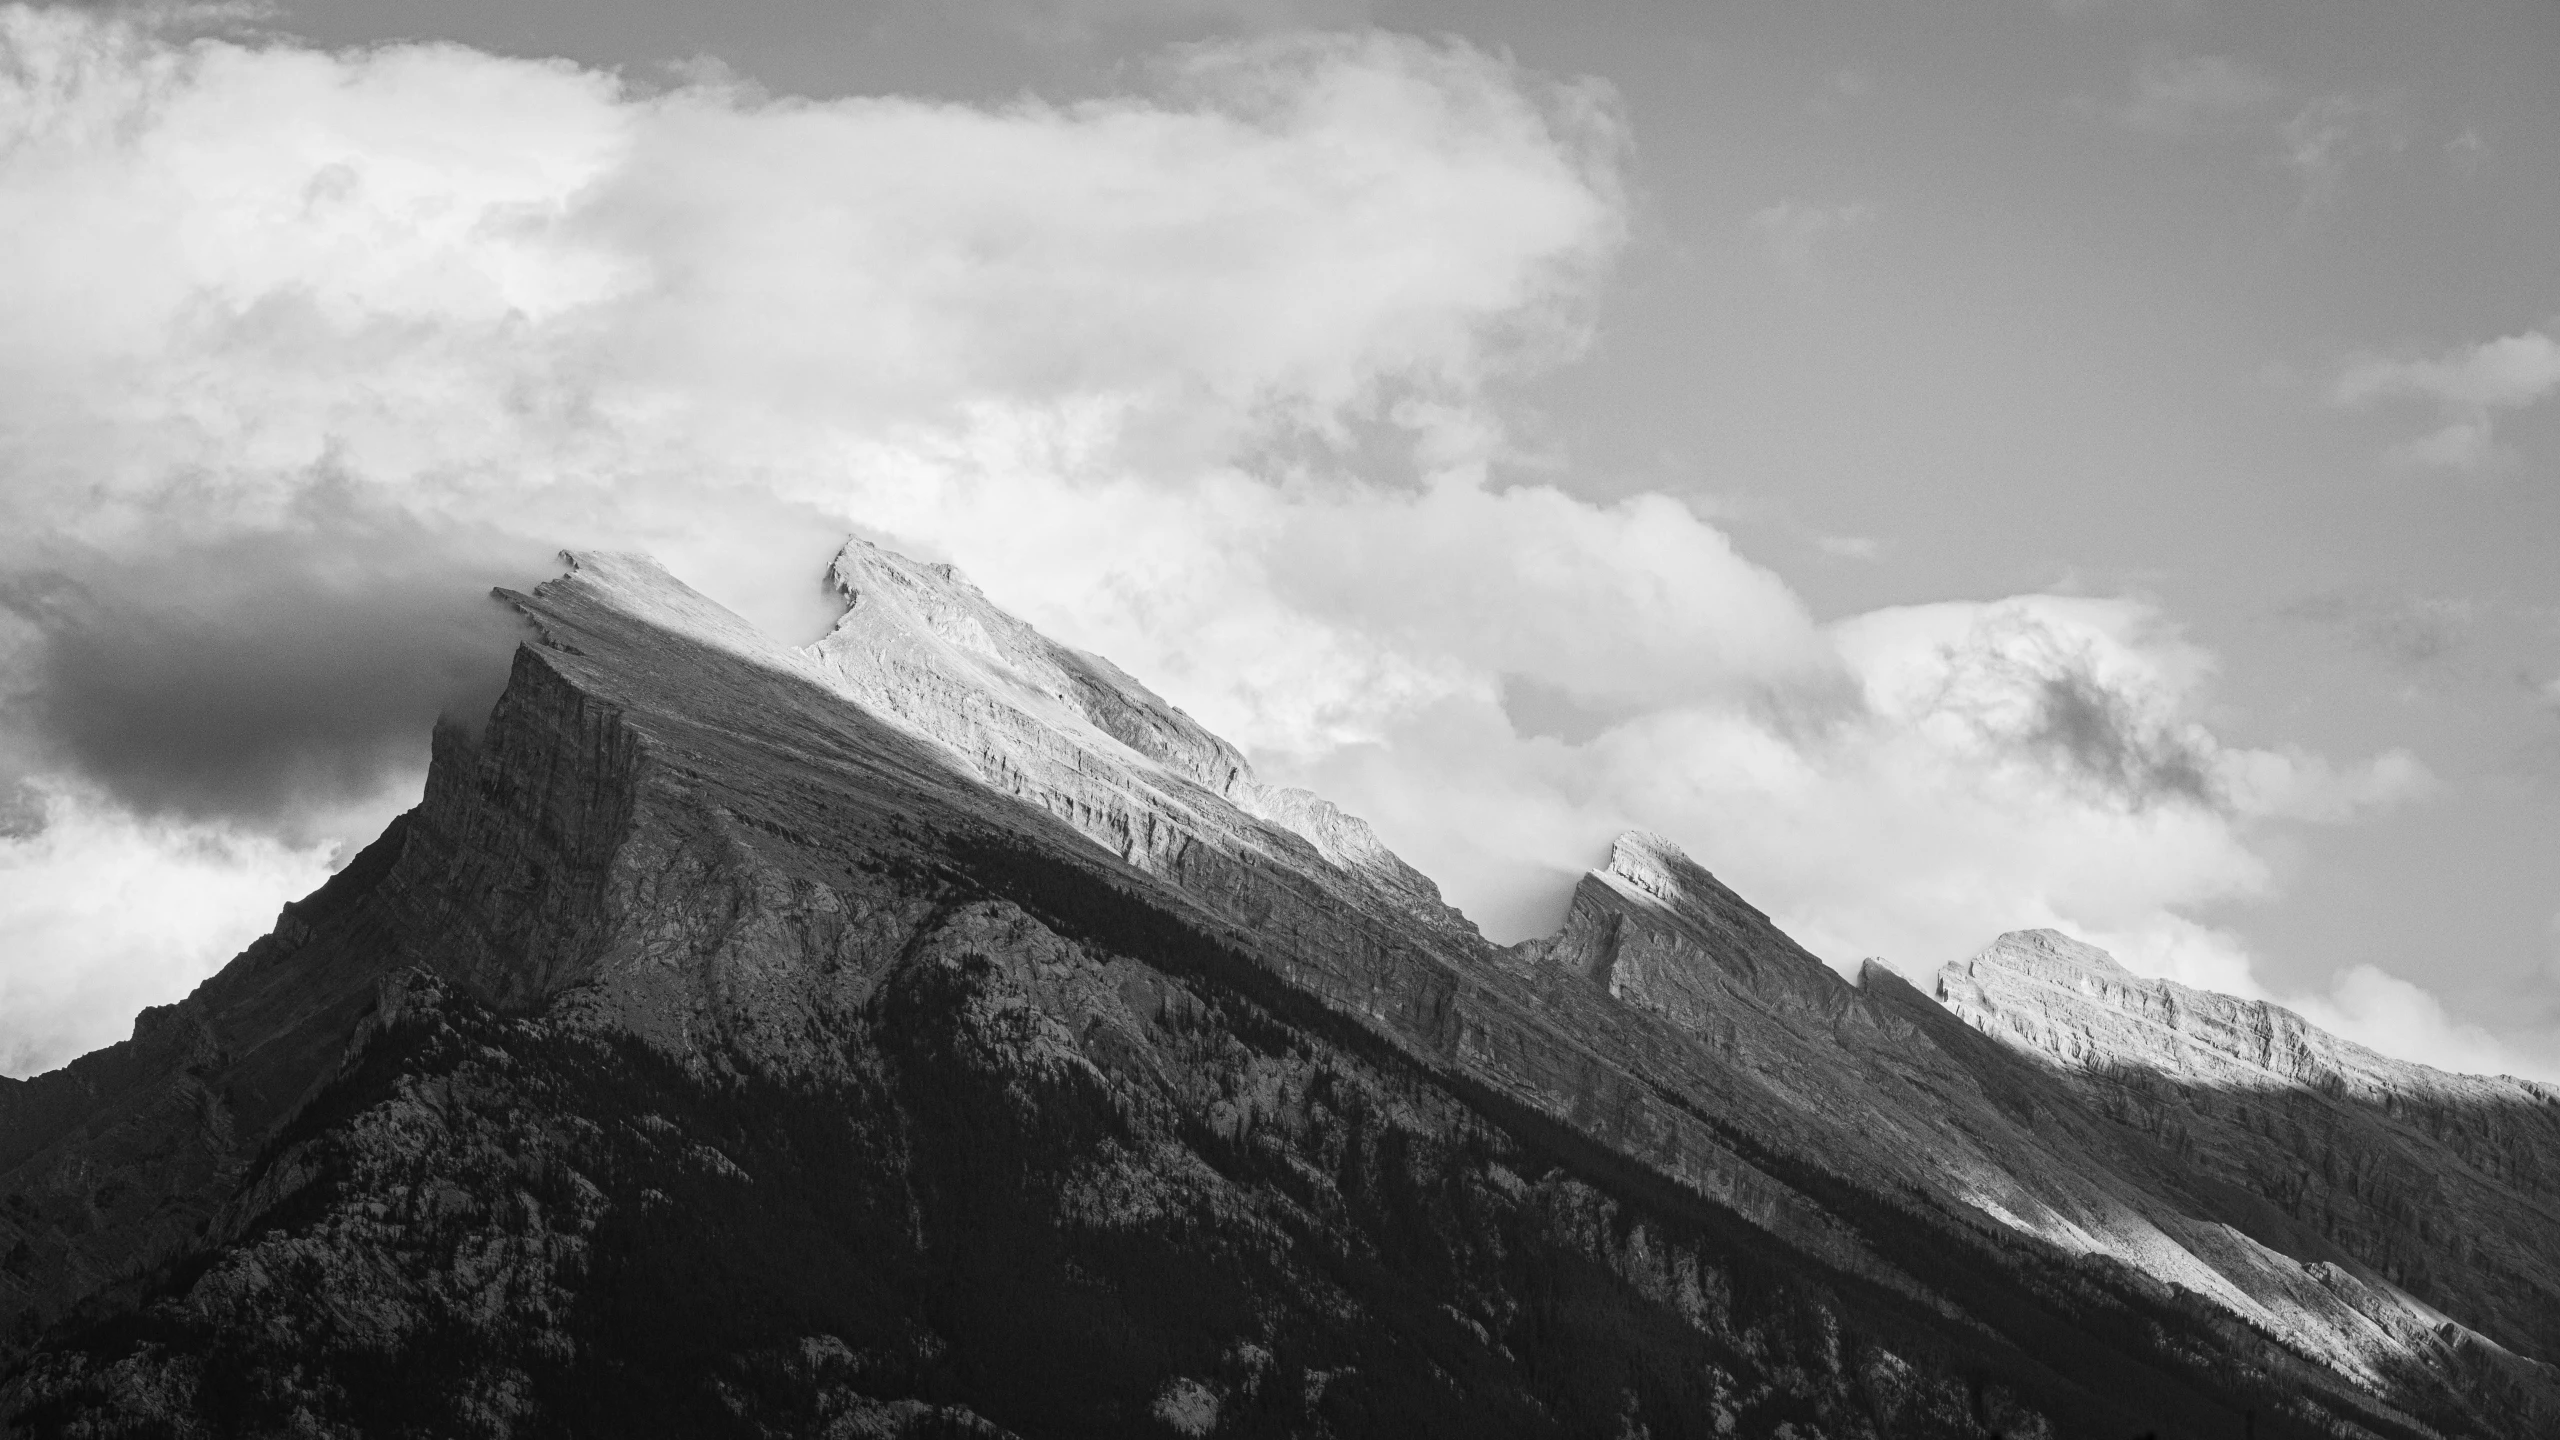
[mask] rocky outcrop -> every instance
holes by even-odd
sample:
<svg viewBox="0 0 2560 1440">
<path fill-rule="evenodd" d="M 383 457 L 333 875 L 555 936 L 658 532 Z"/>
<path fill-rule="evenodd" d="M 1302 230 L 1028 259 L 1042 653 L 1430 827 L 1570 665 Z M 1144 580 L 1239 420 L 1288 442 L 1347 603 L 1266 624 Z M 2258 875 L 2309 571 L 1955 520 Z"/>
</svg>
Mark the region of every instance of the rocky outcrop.
<svg viewBox="0 0 2560 1440">
<path fill-rule="evenodd" d="M 1847 983 L 1665 840 L 1625 836 L 1551 941 L 1493 947 L 1356 819 L 1254 778 L 1243 756 L 1108 664 L 1049 642 L 949 571 L 851 544 L 833 568 L 846 616 L 808 649 L 777 646 L 640 559 L 596 555 L 517 602 L 536 630 L 484 729 L 440 731 L 426 801 L 266 940 L 135 1039 L 0 1101 L 0 1241 L 24 1247 L 1 1410 L 25 1433 L 302 1432 L 816 1434 L 1996 1434 L 2527 1435 L 2554 1416 L 2542 1271 L 2519 1264 L 2468 1290 L 2422 1289 L 2343 1238 L 2314 1253 L 2258 1177 L 2199 1168 L 2126 1086 L 2034 1036 L 2089 1033 L 2058 1007 L 2028 1019 L 1999 967 L 1945 1005 L 1877 967 Z M 2536 1175 L 2547 1142 L 2445 1090 L 2427 1126 Z M 2512 1183 L 2471 1198 L 2523 1245 L 2541 1192 Z M 2094 990 L 2140 984 L 2066 955 Z"/>
</svg>

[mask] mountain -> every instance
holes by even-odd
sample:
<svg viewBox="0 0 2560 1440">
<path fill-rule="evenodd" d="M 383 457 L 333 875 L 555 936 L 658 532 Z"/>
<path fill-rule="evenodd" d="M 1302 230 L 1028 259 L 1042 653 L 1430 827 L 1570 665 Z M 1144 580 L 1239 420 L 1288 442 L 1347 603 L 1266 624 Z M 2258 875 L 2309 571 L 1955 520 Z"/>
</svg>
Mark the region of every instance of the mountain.
<svg viewBox="0 0 2560 1440">
<path fill-rule="evenodd" d="M 781 647 L 641 558 L 593 554 L 515 603 L 533 627 L 486 725 L 439 727 L 424 801 L 191 997 L 140 1016 L 132 1039 L 0 1091 L 0 1406 L 10 1435 L 1465 1436 L 2535 1436 L 2560 1433 L 2560 1092 L 2521 1081 L 2447 1075 L 2359 1050 L 2275 1008 L 2146 980 L 2049 931 L 2006 936 L 1923 991 L 1876 964 L 1845 981 L 1665 839 L 1623 836 L 1548 940 L 1495 946 L 1352 816 L 1256 778 L 1240 753 L 1106 662 L 1048 641 L 951 571 L 852 543 L 831 568 L 844 617 L 814 646 Z"/>
</svg>

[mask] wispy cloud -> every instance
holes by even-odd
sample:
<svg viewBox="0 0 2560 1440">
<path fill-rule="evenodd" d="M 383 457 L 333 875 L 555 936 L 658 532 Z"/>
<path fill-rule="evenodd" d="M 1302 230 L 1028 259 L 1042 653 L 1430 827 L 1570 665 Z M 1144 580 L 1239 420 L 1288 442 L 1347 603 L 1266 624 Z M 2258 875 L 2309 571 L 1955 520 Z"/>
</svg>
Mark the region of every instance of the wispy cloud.
<svg viewBox="0 0 2560 1440">
<path fill-rule="evenodd" d="M 2101 116 L 2128 132 L 2160 140 L 2189 141 L 2213 137 L 2249 142 L 2293 179 L 2305 206 L 2323 206 L 2335 198 L 2352 163 L 2361 157 L 2406 149 L 2411 130 L 2405 103 L 2397 94 L 2313 93 L 2255 64 L 2226 54 L 2185 55 L 2154 48 L 2136 65 L 2128 92 L 2119 101 L 2078 101 L 2083 112 Z"/>
<path fill-rule="evenodd" d="M 2393 448 L 2392 458 L 2411 465 L 2477 472 L 2511 457 L 2493 433 L 2496 413 L 2534 405 L 2560 391 L 2560 338 L 2555 338 L 2555 327 L 2522 332 L 2429 357 L 2412 358 L 2365 354 L 2349 358 L 2332 389 L 2331 401 L 2340 406 L 2360 408 L 2401 398 L 2431 403 L 2441 421 L 2437 429 Z"/>
<path fill-rule="evenodd" d="M 2335 93 L 2313 97 L 2298 108 L 2284 123 L 2281 133 L 2283 161 L 2298 181 L 2305 205 L 2324 205 L 2336 197 L 2349 164 L 2359 156 L 2397 152 L 2407 147 L 2409 127 L 2401 104 L 2395 96 L 2367 97 Z"/>
<path fill-rule="evenodd" d="M 1807 109 L 1818 115 L 1838 115 L 1867 100 L 1876 91 L 1876 79 L 1873 71 L 1861 64 L 1836 68 L 1825 77 L 1807 102 Z"/>
<path fill-rule="evenodd" d="M 1876 218 L 1873 208 L 1863 202 L 1821 207 L 1789 197 L 1756 212 L 1749 219 L 1773 262 L 1790 283 L 1811 287 L 1818 279 L 1817 253 L 1839 236 L 1865 228 Z"/>
<path fill-rule="evenodd" d="M 2468 644 L 2482 608 L 2475 602 L 2455 597 L 2406 595 L 2372 590 L 2341 590 L 2310 596 L 2285 607 L 2287 616 L 2334 628 L 2364 652 L 2403 670 L 2422 671 L 2441 666 Z"/>
<path fill-rule="evenodd" d="M 1837 558 L 1864 561 L 1878 559 L 1882 550 L 1881 542 L 1873 537 L 1838 535 L 1817 536 L 1814 542 L 1817 548 L 1825 554 Z"/>
<path fill-rule="evenodd" d="M 2491 142 L 2475 127 L 2468 126 L 2445 144 L 2444 150 L 2448 160 L 2457 170 L 2466 175 L 2475 174 L 2490 162 L 2491 154 Z"/>
<path fill-rule="evenodd" d="M 2110 117 L 2127 129 L 2154 136 L 2182 138 L 2261 112 L 2279 102 L 2286 90 L 2272 75 L 2246 62 L 2224 55 L 2181 56 L 2154 51 L 2136 69 L 2130 96 L 2110 111 Z"/>
</svg>

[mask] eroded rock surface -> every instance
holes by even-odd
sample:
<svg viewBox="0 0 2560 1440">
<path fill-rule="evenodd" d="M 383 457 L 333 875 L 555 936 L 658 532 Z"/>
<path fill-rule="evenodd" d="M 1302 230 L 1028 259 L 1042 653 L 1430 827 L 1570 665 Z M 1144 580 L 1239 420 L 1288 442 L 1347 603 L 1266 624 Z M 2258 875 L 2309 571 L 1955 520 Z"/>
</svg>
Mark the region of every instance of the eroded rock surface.
<svg viewBox="0 0 2560 1440">
<path fill-rule="evenodd" d="M 848 610 L 816 646 L 779 647 L 640 559 L 597 555 L 517 602 L 537 629 L 484 732 L 440 731 L 426 801 L 198 994 L 139 1021 L 134 1039 L 0 1094 L 0 1296 L 10 1328 L 0 1412 L 26 1434 L 1488 1434 L 2509 1436 L 2547 1433 L 2555 1415 L 2548 1177 L 2551 1096 L 2507 1082 L 2412 1078 L 2281 1015 L 2151 986 L 2053 940 L 2009 938 L 1930 998 L 1877 966 L 1847 983 L 1666 841 L 1625 836 L 1551 941 L 1493 947 L 1356 818 L 1256 779 L 1239 753 L 1107 663 L 1047 641 L 951 572 L 854 543 L 832 570 Z"/>
</svg>

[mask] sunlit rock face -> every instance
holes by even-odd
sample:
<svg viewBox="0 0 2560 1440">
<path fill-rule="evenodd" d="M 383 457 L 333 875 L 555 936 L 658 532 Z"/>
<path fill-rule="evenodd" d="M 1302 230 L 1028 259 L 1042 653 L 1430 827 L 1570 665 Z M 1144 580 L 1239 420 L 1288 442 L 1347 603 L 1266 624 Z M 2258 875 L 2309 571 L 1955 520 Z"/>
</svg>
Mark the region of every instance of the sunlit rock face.
<svg viewBox="0 0 2560 1440">
<path fill-rule="evenodd" d="M 1623 836 L 1549 940 L 1494 947 L 1356 818 L 1255 778 L 1242 755 L 1114 667 L 1043 638 L 954 573 L 854 543 L 832 567 L 845 616 L 812 647 L 780 647 L 641 559 L 593 555 L 516 603 L 534 628 L 484 729 L 440 731 L 426 801 L 193 997 L 142 1017 L 132 1040 L 0 1093 L 0 1410 L 16 1434 L 961 1435 L 2527 1436 L 2555 1433 L 2549 1093 L 2396 1066 L 2262 1008 L 2146 982 L 2057 936 L 2009 936 L 1927 996 L 1877 965 L 1845 982 L 1667 840 Z"/>
<path fill-rule="evenodd" d="M 1308 791 L 1262 784 L 1240 752 L 1105 660 L 1055 643 L 994 605 L 951 566 L 919 564 L 857 540 L 840 552 L 828 577 L 847 607 L 831 633 L 809 648 L 808 659 L 838 693 L 950 747 L 981 782 L 1056 813 L 1140 869 L 1173 874 L 1194 842 L 1209 836 L 1217 849 L 1296 852 L 1293 835 L 1336 868 L 1368 882 L 1332 898 L 1366 908 L 1384 897 L 1401 917 L 1472 936 L 1473 926 L 1443 904 L 1436 885 L 1386 849 L 1367 824 Z"/>
</svg>

